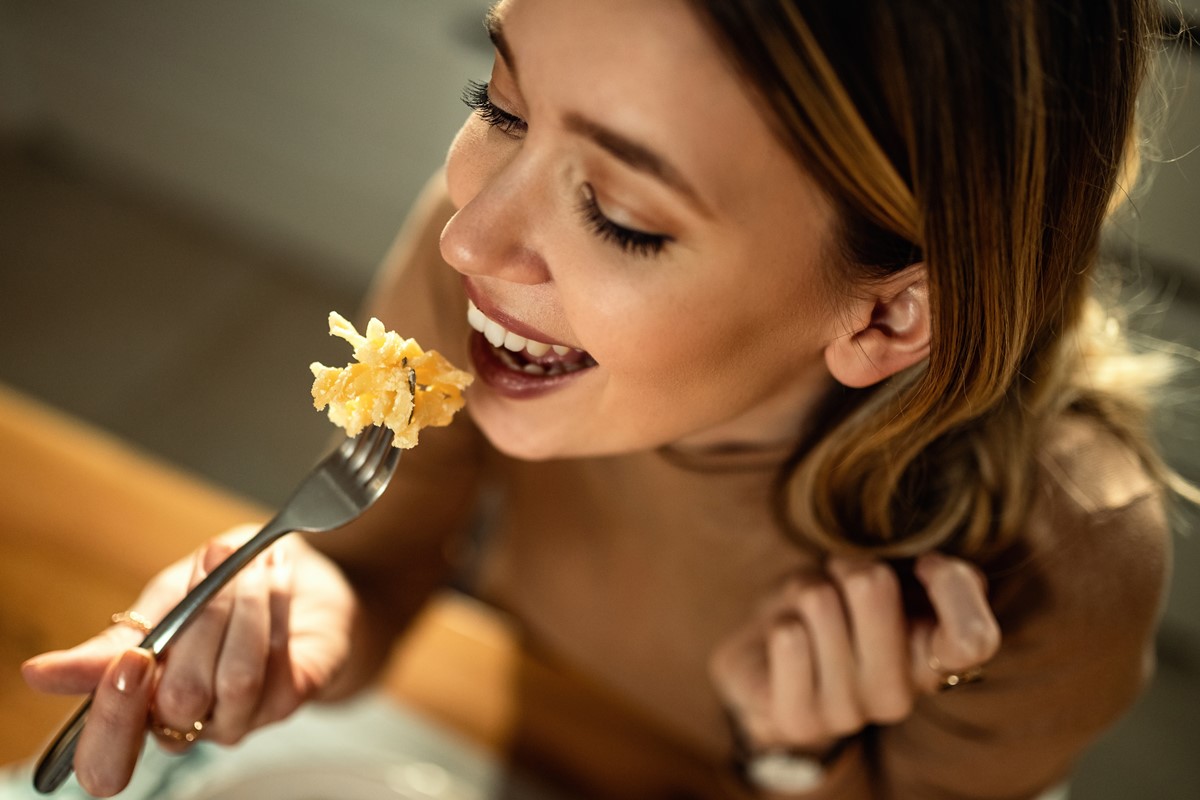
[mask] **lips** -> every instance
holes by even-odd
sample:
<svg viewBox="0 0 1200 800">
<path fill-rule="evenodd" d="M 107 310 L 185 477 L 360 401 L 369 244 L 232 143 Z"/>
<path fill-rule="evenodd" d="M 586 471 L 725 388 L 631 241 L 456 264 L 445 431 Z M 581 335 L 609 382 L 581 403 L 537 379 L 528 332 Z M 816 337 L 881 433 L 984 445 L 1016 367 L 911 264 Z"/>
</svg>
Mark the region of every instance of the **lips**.
<svg viewBox="0 0 1200 800">
<path fill-rule="evenodd" d="M 468 301 L 468 322 L 473 330 L 470 353 L 480 379 L 502 395 L 517 398 L 530 398 L 558 389 L 598 364 L 586 351 L 561 344 L 544 342 L 516 332 L 485 314 L 472 301 Z"/>
</svg>

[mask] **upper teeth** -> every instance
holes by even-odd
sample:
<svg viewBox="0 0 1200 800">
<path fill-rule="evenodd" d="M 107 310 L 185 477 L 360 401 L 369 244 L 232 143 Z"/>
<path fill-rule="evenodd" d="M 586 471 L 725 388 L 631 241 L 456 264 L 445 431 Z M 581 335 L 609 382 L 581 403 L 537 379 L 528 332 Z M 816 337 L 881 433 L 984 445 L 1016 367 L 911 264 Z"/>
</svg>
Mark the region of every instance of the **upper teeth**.
<svg viewBox="0 0 1200 800">
<path fill-rule="evenodd" d="M 527 351 L 533 357 L 543 356 L 552 349 L 559 355 L 565 355 L 574 349 L 564 345 L 551 345 L 521 336 L 508 330 L 498 323 L 484 315 L 473 302 L 468 301 L 468 322 L 473 329 L 482 333 L 489 343 L 496 347 L 502 347 L 513 352 Z"/>
</svg>

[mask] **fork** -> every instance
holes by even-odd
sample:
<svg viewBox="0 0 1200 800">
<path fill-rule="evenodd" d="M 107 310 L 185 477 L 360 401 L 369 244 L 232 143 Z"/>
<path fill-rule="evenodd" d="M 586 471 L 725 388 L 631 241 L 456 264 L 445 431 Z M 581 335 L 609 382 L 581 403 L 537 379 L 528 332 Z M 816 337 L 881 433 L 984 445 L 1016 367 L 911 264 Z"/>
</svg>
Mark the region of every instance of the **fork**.
<svg viewBox="0 0 1200 800">
<path fill-rule="evenodd" d="M 370 507 L 386 488 L 400 459 L 400 450 L 391 446 L 391 433 L 385 428 L 375 427 L 354 438 L 348 438 L 314 467 L 275 516 L 254 536 L 220 563 L 175 606 L 146 636 L 139 646 L 159 657 L 170 643 L 198 614 L 227 582 L 273 542 L 290 532 L 323 532 L 338 528 L 350 522 Z M 35 770 L 34 787 L 43 794 L 55 791 L 72 774 L 74 755 L 93 700 L 90 696 L 66 723 L 44 753 Z"/>
</svg>

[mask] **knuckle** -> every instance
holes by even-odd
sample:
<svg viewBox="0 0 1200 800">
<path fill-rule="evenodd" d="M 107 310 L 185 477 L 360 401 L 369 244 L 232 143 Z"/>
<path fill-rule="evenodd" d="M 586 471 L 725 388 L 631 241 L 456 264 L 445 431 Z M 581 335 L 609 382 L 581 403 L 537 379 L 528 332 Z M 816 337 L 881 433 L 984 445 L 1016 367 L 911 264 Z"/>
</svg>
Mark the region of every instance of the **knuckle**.
<svg viewBox="0 0 1200 800">
<path fill-rule="evenodd" d="M 793 575 L 786 580 L 781 587 L 779 593 L 780 597 L 787 606 L 792 607 L 797 607 L 810 582 L 798 576 Z"/>
<path fill-rule="evenodd" d="M 889 566 L 880 562 L 863 562 L 848 569 L 843 578 L 843 589 L 847 596 L 854 600 L 868 600 L 898 596 L 900 592 L 899 578 Z"/>
<path fill-rule="evenodd" d="M 792 618 L 784 618 L 774 622 L 767 632 L 765 645 L 768 657 L 783 654 L 785 658 L 790 657 L 804 657 L 808 649 L 808 632 L 806 626 L 799 620 Z"/>
<path fill-rule="evenodd" d="M 774 722 L 774 727 L 781 745 L 796 746 L 821 738 L 821 730 L 815 725 L 813 715 L 793 714 L 778 715 Z"/>
<path fill-rule="evenodd" d="M 841 737 L 856 733 L 866 725 L 865 717 L 856 705 L 841 704 L 827 708 L 822 715 L 827 733 L 834 736 Z"/>
<path fill-rule="evenodd" d="M 823 582 L 809 584 L 800 595 L 798 603 L 802 611 L 808 615 L 820 615 L 827 614 L 833 611 L 840 611 L 840 599 L 837 591 L 830 583 Z"/>
<path fill-rule="evenodd" d="M 242 704 L 255 699 L 258 695 L 263 683 L 263 679 L 259 671 L 249 668 L 232 668 L 218 673 L 215 689 L 217 698 L 222 702 L 228 702 Z"/>
<path fill-rule="evenodd" d="M 156 693 L 156 708 L 173 718 L 193 720 L 201 718 L 206 715 L 211 705 L 212 697 L 209 687 L 197 678 L 178 676 L 173 677 L 167 676 Z"/>
</svg>

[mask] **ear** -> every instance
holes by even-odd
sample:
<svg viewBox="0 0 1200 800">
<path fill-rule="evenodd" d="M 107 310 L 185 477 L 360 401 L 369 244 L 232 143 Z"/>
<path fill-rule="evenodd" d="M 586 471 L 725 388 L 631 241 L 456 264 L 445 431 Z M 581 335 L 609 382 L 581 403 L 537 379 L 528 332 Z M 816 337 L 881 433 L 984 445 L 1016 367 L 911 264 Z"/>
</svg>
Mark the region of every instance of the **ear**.
<svg viewBox="0 0 1200 800">
<path fill-rule="evenodd" d="M 845 331 L 826 346 L 824 359 L 833 378 L 847 387 L 862 388 L 873 385 L 919 362 L 928 355 L 930 340 L 930 313 L 925 264 L 914 264 L 880 282 L 870 284 L 863 293 L 851 300 L 844 319 Z"/>
</svg>

